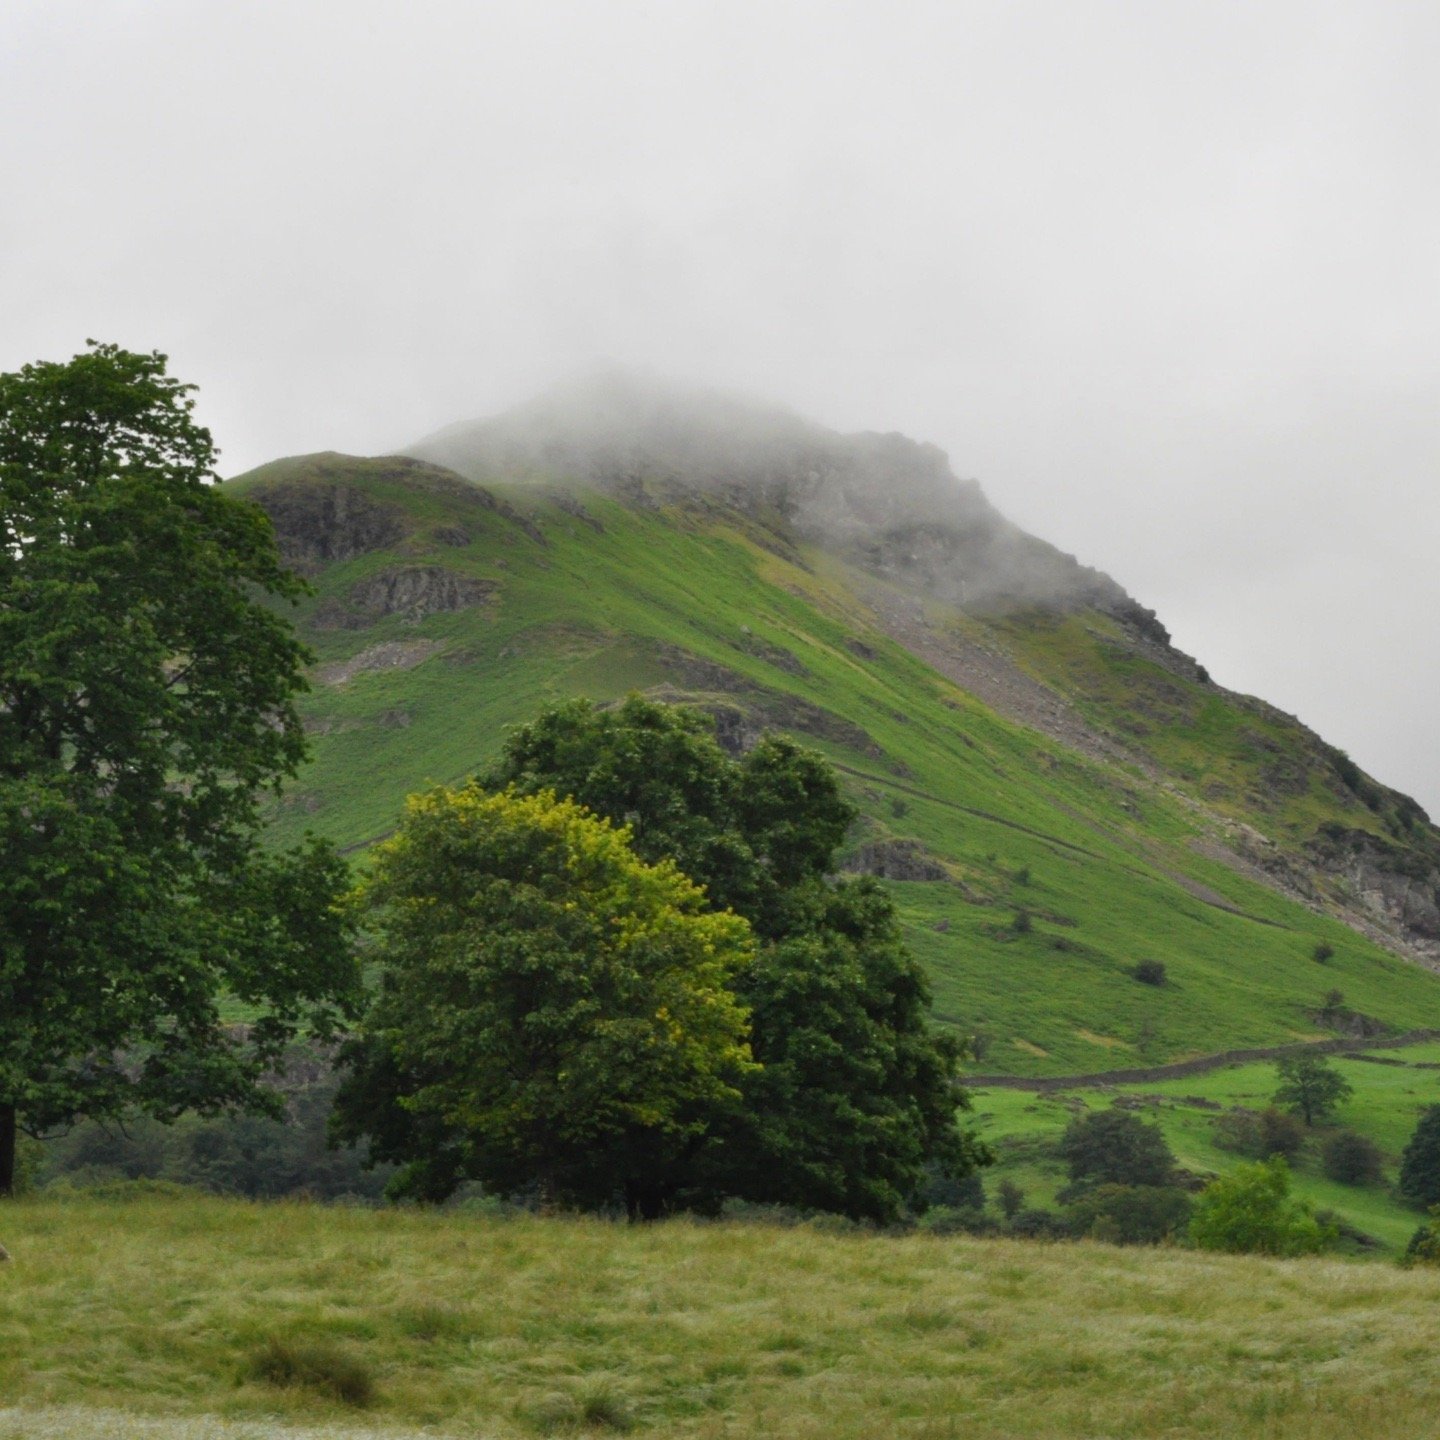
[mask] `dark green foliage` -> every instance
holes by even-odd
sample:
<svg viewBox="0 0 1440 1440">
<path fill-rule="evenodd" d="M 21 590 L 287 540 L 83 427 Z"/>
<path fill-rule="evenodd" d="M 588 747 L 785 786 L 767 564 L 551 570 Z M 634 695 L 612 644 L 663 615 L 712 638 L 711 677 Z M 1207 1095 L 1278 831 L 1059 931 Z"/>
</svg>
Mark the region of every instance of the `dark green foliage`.
<svg viewBox="0 0 1440 1440">
<path fill-rule="evenodd" d="M 1010 1220 L 1007 1229 L 1008 1233 L 1019 1238 L 1042 1240 L 1060 1240 L 1073 1238 L 1073 1232 L 1065 1216 L 1043 1209 L 1023 1209 Z"/>
<path fill-rule="evenodd" d="M 1429 1207 L 1440 1204 L 1440 1105 L 1432 1105 L 1424 1111 L 1403 1153 L 1398 1178 L 1398 1189 L 1407 1201 L 1418 1206 Z"/>
<path fill-rule="evenodd" d="M 1220 1148 L 1233 1151 L 1253 1159 L 1267 1159 L 1278 1154 L 1291 1161 L 1300 1153 L 1306 1138 L 1304 1124 L 1295 1116 L 1271 1107 L 1259 1112 L 1242 1109 L 1232 1110 L 1217 1118 L 1215 1125 L 1215 1142 Z"/>
<path fill-rule="evenodd" d="M 1329 1116 L 1354 1091 L 1350 1084 L 1324 1056 L 1309 1051 L 1281 1058 L 1276 1064 L 1277 1075 L 1281 1082 L 1274 1095 L 1275 1103 L 1301 1116 L 1308 1127 Z"/>
<path fill-rule="evenodd" d="M 142 1116 L 126 1121 L 123 1128 L 88 1121 L 38 1148 L 34 1179 L 42 1187 L 64 1182 L 89 1186 L 111 1180 L 162 1180 L 217 1193 L 269 1199 L 302 1193 L 321 1200 L 347 1197 L 380 1198 L 389 1172 L 365 1168 L 359 1151 L 327 1145 L 327 1124 L 339 1080 L 322 1056 L 299 1051 L 287 1056 L 280 1091 L 286 1109 L 283 1118 L 255 1115 L 201 1117 L 188 1115 L 167 1126 Z"/>
<path fill-rule="evenodd" d="M 1440 1206 L 1431 1207 L 1430 1218 L 1412 1234 L 1400 1263 L 1407 1268 L 1418 1266 L 1440 1268 Z"/>
<path fill-rule="evenodd" d="M 250 1358 L 242 1377 L 280 1388 L 301 1388 L 339 1401 L 355 1408 L 367 1408 L 374 1400 L 375 1382 L 370 1369 L 362 1359 L 349 1352 L 322 1342 L 272 1339 Z"/>
<path fill-rule="evenodd" d="M 1383 1175 L 1383 1155 L 1378 1145 L 1367 1137 L 1350 1130 L 1342 1130 L 1327 1138 L 1321 1152 L 1324 1173 L 1332 1180 L 1349 1185 L 1368 1185 L 1378 1183 Z"/>
<path fill-rule="evenodd" d="M 1030 933 L 1034 927 L 1030 912 L 1023 908 L 1016 912 L 1010 927 L 1013 933 L 1017 935 L 1022 935 Z"/>
<path fill-rule="evenodd" d="M 275 1107 L 259 1080 L 297 1032 L 325 1032 L 349 1011 L 357 981 L 345 918 L 334 902 L 348 882 L 335 852 L 315 842 L 284 856 L 260 851 L 260 800 L 297 769 L 306 747 L 294 702 L 307 654 L 266 598 L 295 600 L 304 584 L 282 568 L 269 520 L 213 483 L 214 450 L 208 432 L 194 422 L 189 388 L 165 375 L 165 358 L 95 345 L 67 364 L 36 364 L 0 378 L 0 1195 L 9 1188 L 14 1124 L 36 1131 L 138 1108 L 169 1119 L 189 1108 Z M 225 994 L 256 1013 L 244 1032 L 221 1025 L 217 1000 Z"/>
<path fill-rule="evenodd" d="M 1059 1144 L 1059 1155 L 1068 1164 L 1072 1193 L 1098 1185 L 1165 1187 L 1174 1179 L 1175 1158 L 1159 1127 L 1147 1124 L 1127 1109 L 1114 1107 L 1081 1115 L 1069 1124 Z"/>
<path fill-rule="evenodd" d="M 1339 1237 L 1335 1226 L 1318 1218 L 1308 1204 L 1289 1199 L 1290 1171 L 1285 1159 L 1277 1157 L 1268 1161 L 1245 1165 L 1208 1185 L 1196 1202 L 1189 1233 L 1193 1242 L 1202 1249 L 1287 1256 L 1317 1253 L 1333 1248 Z"/>
<path fill-rule="evenodd" d="M 710 1144 L 697 1152 L 687 1202 L 711 1209 L 723 1194 L 887 1222 L 923 1202 L 928 1167 L 959 1176 L 989 1158 L 983 1146 L 957 1128 L 954 1114 L 968 1102 L 956 1082 L 960 1044 L 928 1027 L 929 986 L 902 943 L 893 904 L 880 886 L 869 879 L 835 880 L 830 871 L 854 815 L 828 763 L 783 737 L 767 736 L 743 758 L 732 761 L 715 743 L 708 719 L 694 712 L 633 697 L 612 711 L 579 701 L 557 707 L 512 735 L 486 786 L 558 791 L 629 827 L 635 852 L 649 860 L 673 858 L 718 907 L 728 906 L 749 921 L 761 944 L 756 963 L 736 978 L 736 996 L 750 1010 L 750 1049 L 760 1067 L 740 1080 L 741 1099 L 714 1117 Z"/>
<path fill-rule="evenodd" d="M 1312 950 L 1312 958 L 1318 963 L 1327 963 L 1335 954 L 1334 947 L 1326 942 L 1318 942 Z"/>
<path fill-rule="evenodd" d="M 611 824 L 554 795 L 489 794 L 474 786 L 413 797 L 397 834 L 377 848 L 366 889 L 383 967 L 382 990 L 353 1049 L 354 1072 L 337 1099 L 337 1129 L 345 1139 L 369 1135 L 377 1157 L 403 1164 L 396 1189 L 423 1199 L 440 1198 L 465 1178 L 505 1195 L 537 1186 L 543 1199 L 597 1209 L 621 1199 L 633 1217 L 654 1218 L 669 1204 L 717 1108 L 739 1100 L 736 1083 L 751 1066 L 743 1009 L 730 986 L 753 952 L 748 924 L 732 913 L 706 911 L 700 891 L 670 864 L 646 866 Z"/>
<path fill-rule="evenodd" d="M 1137 981 L 1149 985 L 1159 987 L 1164 985 L 1166 980 L 1166 968 L 1163 962 L 1155 960 L 1144 960 L 1137 963 L 1133 971 L 1134 977 Z"/>
<path fill-rule="evenodd" d="M 1323 999 L 1319 1014 L 1320 1020 L 1331 1025 L 1345 1014 L 1344 1006 L 1345 998 L 1343 991 L 1337 988 L 1333 988 L 1328 991 Z"/>
<path fill-rule="evenodd" d="M 603 710 L 581 699 L 558 706 L 509 736 L 501 760 L 481 782 L 492 791 L 512 785 L 523 794 L 549 788 L 628 828 L 635 853 L 651 864 L 668 859 L 705 889 L 715 909 L 731 908 L 748 919 L 757 934 L 770 940 L 791 933 L 786 901 L 791 887 L 827 874 L 856 812 L 841 794 L 833 770 L 819 756 L 782 737 L 768 736 L 739 761 L 731 761 L 715 742 L 711 723 L 702 713 L 632 697 L 615 709 Z"/>
<path fill-rule="evenodd" d="M 1082 1192 L 1068 1207 L 1069 1221 L 1076 1234 L 1116 1244 L 1159 1244 L 1182 1234 L 1188 1225 L 1192 1208 L 1191 1198 L 1184 1190 L 1168 1186 L 1102 1184 Z"/>
<path fill-rule="evenodd" d="M 996 1199 L 1002 1213 L 1007 1221 L 1012 1221 L 1023 1207 L 1025 1195 L 1023 1189 L 1012 1179 L 1007 1177 L 1001 1181 L 996 1190 Z"/>
</svg>

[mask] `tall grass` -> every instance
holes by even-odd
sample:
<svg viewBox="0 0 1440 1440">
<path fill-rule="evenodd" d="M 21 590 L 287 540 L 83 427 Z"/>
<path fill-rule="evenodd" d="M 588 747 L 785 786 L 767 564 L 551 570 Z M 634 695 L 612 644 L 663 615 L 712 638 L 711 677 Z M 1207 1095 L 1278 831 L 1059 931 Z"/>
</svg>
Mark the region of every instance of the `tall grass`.
<svg viewBox="0 0 1440 1440">
<path fill-rule="evenodd" d="M 365 1424 L 468 1437 L 617 1432 L 690 1437 L 967 1437 L 1341 1437 L 1356 1440 L 1431 1434 L 1440 1405 L 1440 1275 L 1331 1261 L 1282 1262 L 1069 1245 L 824 1233 L 814 1228 L 677 1222 L 636 1229 L 594 1221 L 489 1218 L 154 1197 L 128 1201 L 29 1199 L 0 1208 L 0 1229 L 16 1260 L 0 1272 L 0 1434 L 6 1440 L 80 1411 L 165 1418 L 155 1440 L 203 1434 L 199 1420 L 354 1426 L 353 1409 L 323 1385 L 274 1385 L 247 1362 L 274 1339 L 344 1354 L 376 1382 Z M 70 1433 L 128 1433 L 72 1420 Z"/>
</svg>

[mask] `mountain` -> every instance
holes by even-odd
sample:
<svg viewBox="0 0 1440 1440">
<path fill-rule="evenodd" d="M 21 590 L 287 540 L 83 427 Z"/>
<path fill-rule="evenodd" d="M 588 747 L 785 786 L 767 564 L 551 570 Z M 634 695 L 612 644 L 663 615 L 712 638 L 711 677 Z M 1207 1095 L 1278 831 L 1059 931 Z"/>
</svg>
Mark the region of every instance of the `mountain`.
<svg viewBox="0 0 1440 1440">
<path fill-rule="evenodd" d="M 273 816 L 277 840 L 314 828 L 357 850 L 389 830 L 407 791 L 464 776 L 495 754 L 505 727 L 570 694 L 609 701 L 633 689 L 704 706 L 724 744 L 740 749 L 769 725 L 796 733 L 840 767 L 863 814 L 846 863 L 893 886 L 912 946 L 933 975 L 939 1018 L 981 1037 L 984 1070 L 1042 1075 L 1105 1070 L 1308 1038 L 1440 1027 L 1440 835 L 1415 802 L 1380 785 L 1290 715 L 1215 685 L 1201 665 L 1172 647 L 1161 621 L 1113 580 L 1012 525 L 932 447 L 892 434 L 842 435 L 770 406 L 608 371 L 558 388 L 500 417 L 452 427 L 388 458 L 311 455 L 274 462 L 228 483 L 270 512 L 287 559 L 315 584 L 297 619 L 318 658 L 304 710 L 316 757 Z M 1164 966 L 1162 985 L 1136 979 L 1145 960 Z"/>
</svg>

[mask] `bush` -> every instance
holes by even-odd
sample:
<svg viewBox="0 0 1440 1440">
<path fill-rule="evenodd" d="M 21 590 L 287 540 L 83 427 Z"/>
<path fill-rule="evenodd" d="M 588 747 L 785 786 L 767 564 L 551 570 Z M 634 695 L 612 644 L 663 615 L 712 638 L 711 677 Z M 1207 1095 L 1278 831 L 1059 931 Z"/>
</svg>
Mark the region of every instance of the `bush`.
<svg viewBox="0 0 1440 1440">
<path fill-rule="evenodd" d="M 1332 1248 L 1339 1239 L 1335 1226 L 1320 1222 L 1307 1203 L 1289 1200 L 1290 1170 L 1284 1158 L 1276 1157 L 1268 1161 L 1243 1166 L 1208 1185 L 1197 1200 L 1188 1233 L 1197 1247 L 1208 1250 L 1288 1256 L 1319 1253 Z"/>
<path fill-rule="evenodd" d="M 1334 948 L 1326 942 L 1318 942 L 1312 950 L 1312 958 L 1318 963 L 1327 963 L 1335 954 Z"/>
<path fill-rule="evenodd" d="M 363 1360 L 338 1348 L 320 1342 L 296 1342 L 273 1338 L 250 1358 L 245 1377 L 280 1388 L 301 1388 L 331 1397 L 353 1407 L 364 1408 L 372 1402 L 375 1388 L 372 1373 Z"/>
<path fill-rule="evenodd" d="M 1076 1234 L 1116 1244 L 1158 1244 L 1175 1237 L 1186 1229 L 1192 1210 L 1192 1202 L 1188 1194 L 1178 1188 L 1161 1186 L 1129 1186 L 1112 1184 L 1099 1186 L 1080 1195 L 1068 1208 L 1070 1224 Z"/>
<path fill-rule="evenodd" d="M 1400 1261 L 1401 1265 L 1407 1268 L 1415 1266 L 1440 1267 L 1440 1205 L 1431 1208 L 1429 1220 L 1414 1232 Z"/>
<path fill-rule="evenodd" d="M 1175 1171 L 1175 1158 L 1160 1130 L 1126 1110 L 1113 1108 L 1084 1114 L 1070 1123 L 1059 1142 L 1058 1152 L 1068 1165 L 1073 1190 L 1092 1185 L 1164 1186 L 1170 1183 Z"/>
<path fill-rule="evenodd" d="M 1326 1141 L 1322 1149 L 1322 1166 L 1327 1177 L 1340 1183 L 1352 1185 L 1376 1184 L 1382 1178 L 1383 1156 L 1378 1146 L 1370 1139 L 1353 1131 L 1338 1131 Z"/>
<path fill-rule="evenodd" d="M 1136 965 L 1133 972 L 1134 978 L 1138 981 L 1145 984 L 1158 987 L 1164 985 L 1166 980 L 1166 968 L 1163 962 L 1155 960 L 1143 960 Z"/>
<path fill-rule="evenodd" d="M 1002 1213 L 1007 1221 L 1012 1221 L 1023 1208 L 1024 1202 L 1024 1191 L 1013 1179 L 1005 1178 L 997 1185 L 996 1194 L 997 1202 Z"/>
<path fill-rule="evenodd" d="M 1055 1240 L 1072 1238 L 1071 1228 L 1064 1216 L 1042 1209 L 1027 1209 L 1021 1211 L 1009 1222 L 1008 1233 L 1018 1238 Z"/>
<path fill-rule="evenodd" d="M 1031 933 L 1033 926 L 1032 918 L 1028 910 L 1021 908 L 1015 915 L 1011 925 L 1012 932 L 1018 935 Z"/>
<path fill-rule="evenodd" d="M 1292 1161 L 1304 1146 L 1305 1128 L 1298 1118 L 1270 1106 L 1261 1112 L 1239 1109 L 1232 1110 L 1217 1118 L 1214 1129 L 1214 1141 L 1217 1147 L 1255 1159 L 1267 1159 L 1278 1154 Z"/>
</svg>

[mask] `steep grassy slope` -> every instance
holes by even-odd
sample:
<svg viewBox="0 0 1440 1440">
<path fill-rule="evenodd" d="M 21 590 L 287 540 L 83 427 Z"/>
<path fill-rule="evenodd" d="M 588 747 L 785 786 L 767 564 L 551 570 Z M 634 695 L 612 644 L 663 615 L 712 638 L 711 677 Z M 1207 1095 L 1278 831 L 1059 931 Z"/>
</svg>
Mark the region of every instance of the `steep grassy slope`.
<svg viewBox="0 0 1440 1440">
<path fill-rule="evenodd" d="M 752 1437 L 962 1437 L 978 1440 L 1153 1436 L 1378 1440 L 1433 1434 L 1440 1379 L 1434 1363 L 1440 1276 L 1332 1261 L 1270 1261 L 1103 1247 L 825 1233 L 812 1228 L 675 1222 L 649 1226 L 187 1199 L 27 1201 L 4 1208 L 4 1238 L 17 1260 L 0 1268 L 0 1436 L 88 1435 L 180 1440 L 232 1433 L 197 1417 L 321 1425 L 329 1435 L 407 1432 L 514 1440 L 535 1435 L 616 1432 L 736 1440 Z M 374 1388 L 363 1412 L 310 1385 L 267 1385 L 253 1363 L 273 1343 L 327 1347 Z M 155 1426 L 126 1424 L 126 1412 L 162 1417 Z"/>
<path fill-rule="evenodd" d="M 985 1037 L 985 1070 L 1045 1074 L 1103 1069 L 1324 1035 L 1315 1015 L 1327 989 L 1342 988 L 1349 1009 L 1395 1030 L 1440 1025 L 1440 983 L 1431 975 L 1215 857 L 1216 818 L 1143 757 L 1093 755 L 1003 717 L 896 639 L 895 613 L 922 608 L 926 634 L 976 633 L 980 622 L 940 600 L 919 600 L 906 576 L 858 570 L 848 556 L 800 539 L 779 518 L 706 496 L 475 486 L 416 460 L 362 461 L 330 455 L 275 463 L 232 484 L 271 510 L 292 561 L 311 574 L 317 589 L 298 617 L 320 660 L 305 708 L 316 757 L 274 820 L 281 840 L 310 826 L 357 850 L 389 829 L 408 790 L 465 775 L 495 753 L 505 727 L 570 694 L 610 699 L 637 688 L 705 703 L 732 744 L 770 724 L 796 732 L 840 765 L 866 818 L 855 843 L 861 864 L 892 879 L 912 945 L 932 972 L 940 1019 Z M 1057 626 L 1105 636 L 1115 617 L 1090 610 L 1059 623 L 1034 614 L 1004 623 L 1029 643 L 1018 651 L 1037 675 L 1076 662 L 1082 643 L 1053 644 Z M 1339 792 L 1312 791 L 1311 818 L 1346 824 L 1356 808 Z M 1131 972 L 1141 958 L 1166 965 L 1164 986 L 1139 984 Z M 1188 742 L 1199 766 L 1210 742 L 1203 733 Z M 1321 941 L 1336 952 L 1323 967 L 1312 956 Z M 1109 683 L 1100 664 L 1084 674 Z"/>
</svg>

